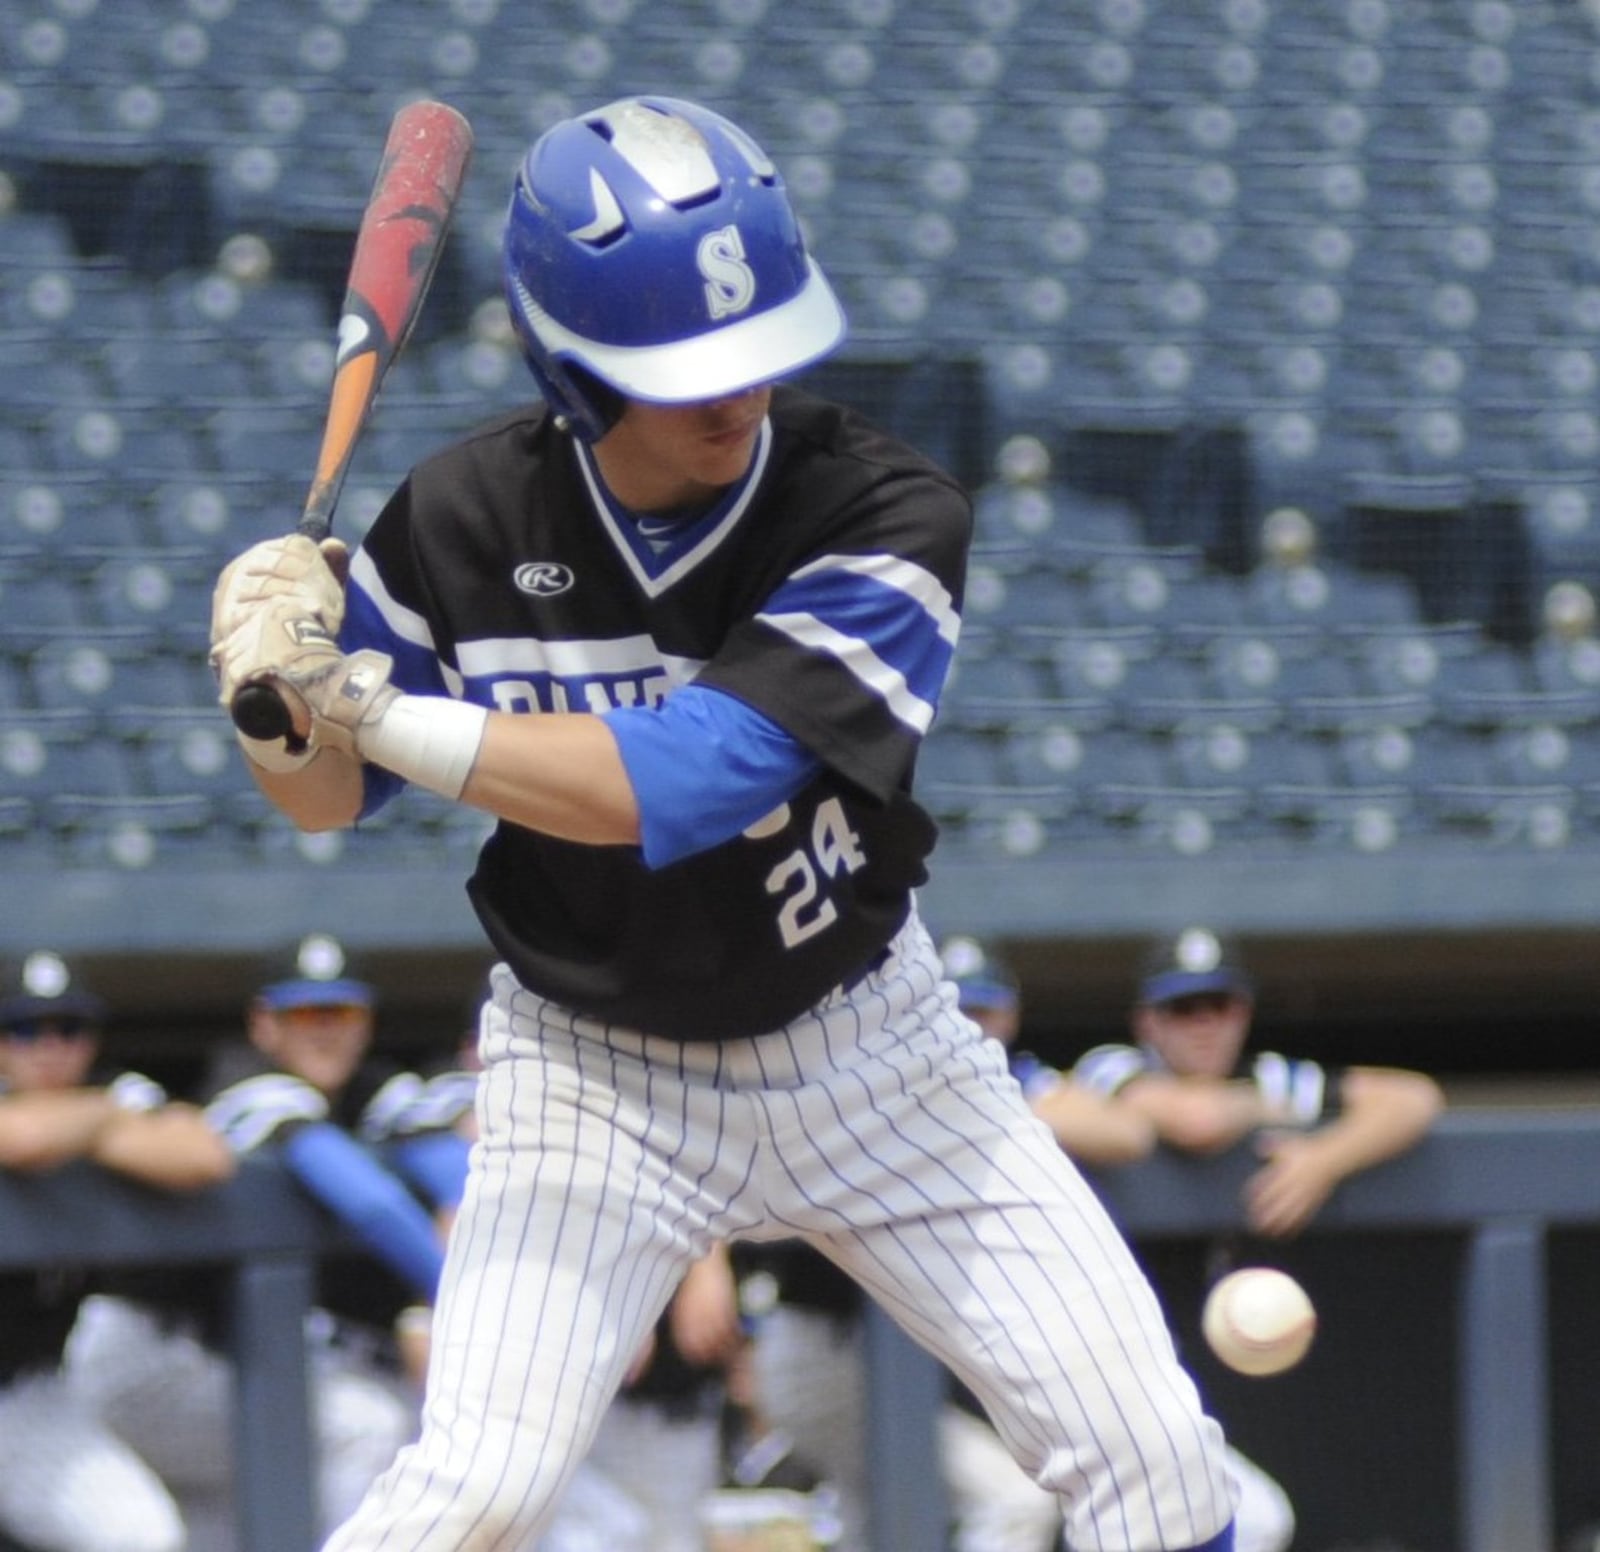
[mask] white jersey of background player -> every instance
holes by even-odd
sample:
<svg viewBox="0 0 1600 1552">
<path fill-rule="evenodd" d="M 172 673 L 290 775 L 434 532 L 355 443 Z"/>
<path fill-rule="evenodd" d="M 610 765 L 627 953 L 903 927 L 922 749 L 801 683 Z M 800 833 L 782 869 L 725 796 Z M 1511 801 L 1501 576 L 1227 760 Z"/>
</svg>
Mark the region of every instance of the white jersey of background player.
<svg viewBox="0 0 1600 1552">
<path fill-rule="evenodd" d="M 499 817 L 468 890 L 501 963 L 483 1030 L 482 1135 L 441 1284 L 422 1433 L 328 1545 L 337 1552 L 507 1548 L 540 1525 L 683 1271 L 717 1239 L 798 1234 L 830 1255 L 975 1391 L 1023 1467 L 1057 1496 L 1079 1552 L 1218 1552 L 1233 1545 L 1222 1437 L 1176 1357 L 1151 1289 L 1094 1195 L 1028 1111 L 999 1051 L 960 1013 L 914 905 L 935 828 L 911 796 L 913 766 L 955 647 L 971 520 L 968 498 L 941 469 L 848 411 L 775 383 L 836 348 L 846 332 L 840 305 L 803 244 L 778 171 L 740 128 L 689 102 L 625 99 L 555 125 L 532 148 L 517 177 L 506 226 L 507 298 L 546 403 L 501 418 L 416 467 L 380 516 L 350 568 L 349 603 L 317 547 L 296 538 L 254 547 L 218 580 L 212 648 L 224 701 L 245 679 L 274 677 L 297 713 L 297 736 L 246 749 L 262 789 L 302 827 L 346 825 L 406 780 Z"/>
</svg>

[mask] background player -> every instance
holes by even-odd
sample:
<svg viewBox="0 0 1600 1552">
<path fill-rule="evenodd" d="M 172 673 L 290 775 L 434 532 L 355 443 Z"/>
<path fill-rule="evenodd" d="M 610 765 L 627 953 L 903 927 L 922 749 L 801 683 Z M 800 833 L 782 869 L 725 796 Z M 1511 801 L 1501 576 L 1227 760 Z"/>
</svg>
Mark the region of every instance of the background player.
<svg viewBox="0 0 1600 1552">
<path fill-rule="evenodd" d="M 8 1533 L 38 1552 L 180 1552 L 187 1533 L 177 1504 L 151 1466 L 107 1424 L 66 1373 L 62 1357 L 81 1304 L 96 1285 L 96 1275 L 84 1269 L 45 1267 L 0 1274 L 0 1540 Z M 190 1191 L 222 1182 L 233 1173 L 232 1157 L 195 1107 L 170 1099 L 158 1085 L 140 1073 L 107 1071 L 98 1058 L 106 1007 L 58 954 L 41 950 L 25 957 L 0 996 L 0 1167 L 30 1174 L 84 1159 L 155 1188 Z"/>
<path fill-rule="evenodd" d="M 1074 1068 L 1077 1079 L 1148 1119 L 1164 1144 L 1198 1154 L 1221 1152 L 1252 1134 L 1263 1166 L 1247 1180 L 1243 1204 L 1249 1229 L 1266 1238 L 1286 1238 L 1302 1230 L 1343 1180 L 1415 1146 L 1443 1108 L 1442 1090 L 1426 1073 L 1388 1067 L 1360 1066 L 1329 1070 L 1310 1060 L 1264 1050 L 1247 1052 L 1254 1016 L 1254 985 L 1233 945 L 1206 927 L 1191 927 L 1150 946 L 1131 1019 L 1133 1044 L 1101 1046 L 1085 1054 Z"/>
<path fill-rule="evenodd" d="M 935 833 L 909 787 L 958 633 L 971 505 L 946 473 L 846 411 L 775 383 L 839 346 L 845 322 L 769 159 L 737 126 L 688 102 L 627 99 L 556 125 L 528 153 L 510 202 L 504 252 L 511 313 L 546 403 L 495 421 L 414 469 L 379 517 L 351 564 L 348 618 L 337 576 L 314 546 L 294 538 L 258 545 L 224 571 L 214 598 L 213 657 L 225 702 L 243 680 L 274 677 L 295 704 L 299 737 L 246 751 L 264 792 L 303 828 L 347 825 L 406 781 L 497 815 L 469 891 L 501 963 L 483 1029 L 479 1140 L 440 1295 L 423 1431 L 330 1545 L 435 1552 L 504 1546 L 539 1528 L 681 1275 L 718 1239 L 799 1233 L 844 1267 L 976 1392 L 1026 1469 L 1060 1498 L 1081 1552 L 1229 1547 L 1231 1505 L 1220 1434 L 1176 1360 L 1155 1298 L 1094 1195 L 1021 1100 L 999 1050 L 959 1014 L 913 901 Z"/>
<path fill-rule="evenodd" d="M 453 1127 L 471 1092 L 427 1082 L 374 1054 L 375 990 L 351 971 L 340 941 L 315 932 L 294 945 L 255 992 L 246 1011 L 247 1038 L 218 1050 L 207 1084 L 206 1121 L 236 1156 L 274 1157 L 371 1252 L 329 1255 L 318 1268 L 317 1308 L 308 1330 L 320 1521 L 325 1531 L 347 1516 L 393 1453 L 417 1431 L 417 1397 L 394 1326 L 433 1298 L 443 1259 L 441 1223 L 460 1198 L 468 1145 Z M 176 1276 L 162 1270 L 121 1273 L 112 1285 L 119 1296 L 89 1300 L 68 1350 L 79 1391 L 144 1452 L 178 1494 L 203 1552 L 233 1544 L 231 1416 L 234 1372 L 227 1346 L 227 1285 L 221 1272 L 188 1268 Z"/>
<path fill-rule="evenodd" d="M 1076 1079 L 1150 1122 L 1164 1145 L 1201 1155 L 1221 1152 L 1251 1136 L 1263 1163 L 1246 1181 L 1242 1205 L 1249 1234 L 1220 1240 L 1210 1247 L 1205 1277 L 1212 1282 L 1237 1264 L 1269 1260 L 1251 1240 L 1284 1240 L 1302 1231 L 1345 1178 L 1411 1148 L 1425 1135 L 1444 1103 L 1434 1079 L 1410 1070 L 1364 1066 L 1336 1069 L 1269 1050 L 1248 1051 L 1254 1016 L 1254 985 L 1234 945 L 1207 927 L 1191 927 L 1149 945 L 1131 1019 L 1133 1043 L 1101 1046 L 1085 1054 L 1074 1067 Z M 1296 1524 L 1292 1505 L 1281 1484 L 1233 1450 L 1244 1494 L 1237 1510 L 1240 1552 L 1281 1552 L 1290 1545 Z"/>
</svg>

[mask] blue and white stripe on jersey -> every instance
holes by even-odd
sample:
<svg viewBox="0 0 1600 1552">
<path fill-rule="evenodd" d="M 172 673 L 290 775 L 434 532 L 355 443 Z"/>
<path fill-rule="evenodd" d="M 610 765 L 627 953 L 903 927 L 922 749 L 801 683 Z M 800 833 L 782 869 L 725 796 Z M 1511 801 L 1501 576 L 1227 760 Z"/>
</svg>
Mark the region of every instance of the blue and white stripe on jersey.
<svg viewBox="0 0 1600 1552">
<path fill-rule="evenodd" d="M 1327 1071 L 1318 1063 L 1305 1059 L 1292 1059 L 1275 1052 L 1262 1052 L 1240 1065 L 1234 1076 L 1251 1079 L 1264 1105 L 1284 1124 L 1312 1126 L 1329 1114 L 1330 1104 L 1337 1105 L 1337 1095 L 1330 1095 Z M 1104 1095 L 1114 1095 L 1134 1078 L 1170 1071 L 1153 1048 L 1126 1044 L 1109 1044 L 1095 1047 L 1079 1058 L 1073 1069 L 1074 1080 Z"/>
<path fill-rule="evenodd" d="M 1296 1125 L 1309 1126 L 1321 1119 L 1326 1107 L 1326 1077 L 1324 1069 L 1315 1061 L 1291 1059 L 1276 1052 L 1262 1052 L 1252 1062 L 1251 1075 L 1263 1101 L 1272 1113 Z"/>
<path fill-rule="evenodd" d="M 755 618 L 809 650 L 828 654 L 839 660 L 863 686 L 882 699 L 895 718 L 920 736 L 930 728 L 960 632 L 960 618 L 950 593 L 932 573 L 905 558 L 886 553 L 858 555 L 828 554 L 798 569 L 776 589 Z"/>
<path fill-rule="evenodd" d="M 395 660 L 392 682 L 411 693 L 460 695 L 460 677 L 440 658 L 432 630 L 424 617 L 393 599 L 366 550 L 358 549 L 351 558 L 345 617 L 339 640 L 345 652 L 369 648 L 387 653 Z"/>
</svg>

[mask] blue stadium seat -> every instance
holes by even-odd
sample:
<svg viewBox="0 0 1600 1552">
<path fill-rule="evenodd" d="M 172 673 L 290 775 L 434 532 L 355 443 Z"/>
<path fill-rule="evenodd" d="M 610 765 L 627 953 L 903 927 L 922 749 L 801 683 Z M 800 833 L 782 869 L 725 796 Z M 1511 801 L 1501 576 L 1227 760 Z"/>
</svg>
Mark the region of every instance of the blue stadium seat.
<svg viewBox="0 0 1600 1552">
<path fill-rule="evenodd" d="M 72 638 L 88 624 L 88 600 L 69 573 L 41 570 L 37 560 L 29 564 L 0 567 L 0 650 L 10 653 L 22 653 L 37 647 L 42 640 L 54 637 Z"/>
<path fill-rule="evenodd" d="M 140 790 L 140 776 L 135 764 L 115 742 L 92 736 L 80 717 L 24 712 L 9 721 L 0 739 L 0 790 L 45 801 L 63 793 L 106 797 L 130 794 Z"/>
<path fill-rule="evenodd" d="M 198 793 L 216 798 L 245 798 L 256 791 L 222 710 L 216 706 L 207 712 L 179 709 L 163 717 L 147 707 L 133 709 L 112 719 L 121 736 L 138 751 L 151 793 L 170 796 Z"/>
<path fill-rule="evenodd" d="M 1568 726 L 1549 721 L 1506 726 L 1491 734 L 1493 776 L 1509 785 L 1542 787 L 1552 785 L 1585 787 L 1600 783 L 1600 723 Z"/>
<path fill-rule="evenodd" d="M 1338 758 L 1345 778 L 1352 786 L 1402 786 L 1423 792 L 1442 787 L 1488 783 L 1492 778 L 1492 749 L 1488 740 L 1467 732 L 1434 726 L 1410 727 L 1393 724 L 1348 731 L 1338 742 Z"/>
<path fill-rule="evenodd" d="M 53 210 L 18 208 L 0 216 L 0 266 L 8 269 L 13 266 L 46 267 L 72 265 L 78 258 L 70 224 L 64 216 Z"/>
<path fill-rule="evenodd" d="M 182 331 L 243 339 L 262 339 L 285 336 L 325 337 L 332 325 L 331 307 L 319 291 L 305 282 L 275 279 L 249 286 L 215 270 L 184 270 L 165 276 L 155 288 L 156 323 Z"/>
<path fill-rule="evenodd" d="M 1166 656 L 1157 656 L 1145 661 L 1132 663 L 1115 690 L 1114 699 L 1118 717 L 1125 726 L 1162 732 L 1178 727 L 1202 698 L 1203 677 L 1195 665 L 1181 658 Z"/>
<path fill-rule="evenodd" d="M 1421 692 L 1431 694 L 1449 682 L 1459 683 L 1487 672 L 1502 673 L 1511 666 L 1505 655 L 1489 653 L 1489 644 L 1481 626 L 1471 620 L 1437 624 L 1417 623 L 1385 628 L 1371 624 L 1347 624 L 1336 626 L 1330 634 L 1330 644 L 1346 655 L 1368 688 L 1381 694 Z"/>
<path fill-rule="evenodd" d="M 126 335 L 107 341 L 98 356 L 118 397 L 133 403 L 150 402 L 193 409 L 221 402 L 248 400 L 260 390 L 249 363 L 236 344 L 211 334 L 187 335 L 166 330 L 139 336 Z"/>
<path fill-rule="evenodd" d="M 943 714 L 968 726 L 1006 726 L 1018 721 L 1036 719 L 1048 713 L 1055 699 L 1055 688 L 1044 667 L 1001 650 L 991 651 L 993 640 L 982 642 L 973 634 L 970 647 L 965 639 L 948 676 L 941 703 Z"/>
<path fill-rule="evenodd" d="M 257 540 L 285 531 L 301 508 L 310 482 L 305 468 L 283 476 L 245 472 L 225 474 L 204 471 L 160 482 L 145 491 L 143 507 L 159 546 L 189 552 L 204 551 L 215 565 Z"/>
<path fill-rule="evenodd" d="M 59 342 L 36 336 L 17 341 L 0 342 L 0 406 L 13 413 L 41 414 L 59 406 L 89 404 L 105 398 L 105 384 L 88 360 L 62 354 Z"/>
<path fill-rule="evenodd" d="M 18 466 L 0 474 L 0 572 L 7 556 L 26 565 L 46 564 L 62 544 L 93 538 L 106 542 L 132 545 L 143 542 L 148 536 L 140 520 L 141 494 L 119 481 L 92 470 L 66 474 Z"/>
<path fill-rule="evenodd" d="M 1135 667 L 1152 661 L 1161 649 L 1162 639 L 1159 630 L 1147 624 L 1113 628 L 1094 626 L 1080 630 L 1053 633 L 1049 647 L 1056 691 L 1069 698 L 1103 702 L 1108 706 L 1115 704 Z"/>
<path fill-rule="evenodd" d="M 1421 624 L 1422 614 L 1414 586 L 1407 578 L 1393 574 L 1364 572 L 1333 563 L 1319 562 L 1287 567 L 1262 564 L 1249 576 L 1246 592 L 1248 618 L 1260 624 L 1300 624 L 1388 626 Z"/>
<path fill-rule="evenodd" d="M 1241 785 L 1255 790 L 1268 785 L 1321 787 L 1334 783 L 1338 778 L 1325 742 L 1311 735 L 1296 735 L 1272 725 L 1249 725 L 1255 709 L 1247 703 L 1242 707 L 1216 706 L 1204 720 L 1191 716 L 1190 725 L 1173 738 L 1175 763 L 1183 779 L 1192 786 Z"/>
<path fill-rule="evenodd" d="M 1405 787 L 1374 787 L 1357 789 L 1335 786 L 1322 789 L 1303 787 L 1266 788 L 1256 796 L 1260 812 L 1279 824 L 1297 845 L 1313 853 L 1379 855 L 1406 848 L 1427 835 L 1428 825 L 1419 812 L 1415 794 Z"/>
<path fill-rule="evenodd" d="M 215 703 L 215 686 L 202 653 L 190 652 L 174 654 L 153 651 L 139 631 L 109 630 L 45 642 L 29 655 L 30 683 L 40 707 L 87 713 L 103 720 L 134 706 L 150 706 L 166 712 L 185 707 L 199 710 Z"/>
<path fill-rule="evenodd" d="M 313 466 L 322 435 L 322 413 L 312 406 L 279 405 L 222 406 L 206 417 L 206 430 L 218 467 L 228 475 L 251 475 L 283 479 L 307 473 Z"/>
<path fill-rule="evenodd" d="M 208 453 L 187 417 L 137 409 L 108 400 L 100 406 L 88 408 L 63 407 L 51 413 L 44 433 L 45 466 L 68 475 L 89 472 L 150 475 L 189 472 L 207 466 Z"/>
<path fill-rule="evenodd" d="M 959 727 L 940 725 L 924 740 L 918 755 L 918 782 L 927 781 L 937 784 L 976 785 L 990 786 L 1003 783 L 1007 775 L 999 743 L 990 735 L 964 730 Z"/>
<path fill-rule="evenodd" d="M 1169 742 L 1154 735 L 1058 720 L 1030 729 L 1013 729 L 1005 738 L 1009 762 L 1021 784 L 1031 787 L 1056 788 L 1073 796 L 1075 802 L 1084 803 L 1103 785 L 1162 786 L 1175 781 Z"/>
<path fill-rule="evenodd" d="M 0 316 L 11 330 L 49 330 L 87 350 L 95 349 L 106 337 L 122 333 L 145 334 L 157 326 L 159 316 L 154 294 L 147 284 L 114 268 L 83 263 L 30 271 L 18 284 L 0 289 Z"/>
<path fill-rule="evenodd" d="M 206 552 L 199 549 L 157 551 L 146 549 L 84 554 L 80 559 L 89 568 L 88 583 L 96 625 L 135 629 L 149 646 L 167 648 L 188 647 L 203 655 L 208 637 L 211 594 L 217 570 Z"/>
<path fill-rule="evenodd" d="M 1108 784 L 1095 792 L 1093 802 L 1103 813 L 1123 825 L 1128 841 L 1135 849 L 1185 857 L 1204 857 L 1240 838 L 1254 846 L 1261 843 L 1261 828 L 1254 823 L 1253 803 L 1247 788 L 1229 783 L 1202 788 L 1183 785 L 1144 787 Z"/>
<path fill-rule="evenodd" d="M 1090 612 L 1083 589 L 1069 577 L 1057 573 L 1035 556 L 1031 567 L 1003 572 L 994 569 L 985 575 L 983 559 L 979 558 L 969 567 L 966 616 L 1007 632 L 1015 641 L 1021 628 L 1029 628 L 1038 636 L 1087 624 Z"/>
<path fill-rule="evenodd" d="M 49 799 L 44 807 L 51 822 L 62 834 L 64 846 L 71 866 L 136 871 L 165 863 L 188 867 L 221 861 L 218 835 L 213 829 L 211 804 L 199 794 L 112 797 L 64 792 Z"/>
</svg>

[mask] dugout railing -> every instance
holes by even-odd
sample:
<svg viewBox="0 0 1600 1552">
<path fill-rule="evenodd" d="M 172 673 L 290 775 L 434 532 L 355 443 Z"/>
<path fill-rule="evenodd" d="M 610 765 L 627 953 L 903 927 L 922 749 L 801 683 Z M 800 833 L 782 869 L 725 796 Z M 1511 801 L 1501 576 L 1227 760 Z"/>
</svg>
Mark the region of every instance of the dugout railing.
<svg viewBox="0 0 1600 1552">
<path fill-rule="evenodd" d="M 1306 1417 L 1336 1477 L 1341 1454 L 1358 1459 L 1365 1435 L 1395 1429 L 1437 1468 L 1430 1483 L 1411 1470 L 1412 1497 L 1435 1502 L 1433 1535 L 1460 1552 L 1552 1552 L 1556 1535 L 1552 1368 L 1590 1364 L 1600 1336 L 1552 1363 L 1552 1240 L 1560 1233 L 1600 1229 L 1600 1111 L 1449 1112 L 1417 1150 L 1345 1184 L 1304 1238 L 1277 1258 L 1308 1280 L 1322 1308 L 1326 1353 L 1301 1376 L 1251 1382 L 1245 1401 L 1225 1395 L 1224 1415 L 1266 1406 L 1270 1428 L 1278 1429 L 1296 1384 L 1316 1384 L 1315 1416 Z M 0 1176 L 0 1270 L 45 1265 L 227 1264 L 231 1269 L 239 1532 L 242 1552 L 308 1552 L 315 1544 L 303 1321 L 312 1300 L 318 1256 L 348 1243 L 273 1165 L 255 1160 L 229 1185 L 194 1197 L 168 1197 L 76 1164 L 40 1177 Z M 883 1319 L 868 1327 L 875 1538 L 879 1552 L 939 1552 L 946 1540 L 932 1441 L 940 1371 Z M 1239 1189 L 1255 1161 L 1246 1145 L 1207 1162 L 1165 1156 L 1096 1177 L 1113 1212 L 1142 1251 L 1224 1238 L 1240 1228 Z M 1339 1420 L 1338 1385 L 1362 1372 L 1394 1384 L 1382 1406 Z M 1450 1246 L 1420 1278 L 1408 1264 L 1407 1249 L 1427 1242 Z M 1425 1349 L 1446 1343 L 1450 1374 L 1427 1373 Z M 1594 1260 L 1586 1251 L 1561 1263 L 1580 1269 Z"/>
</svg>

